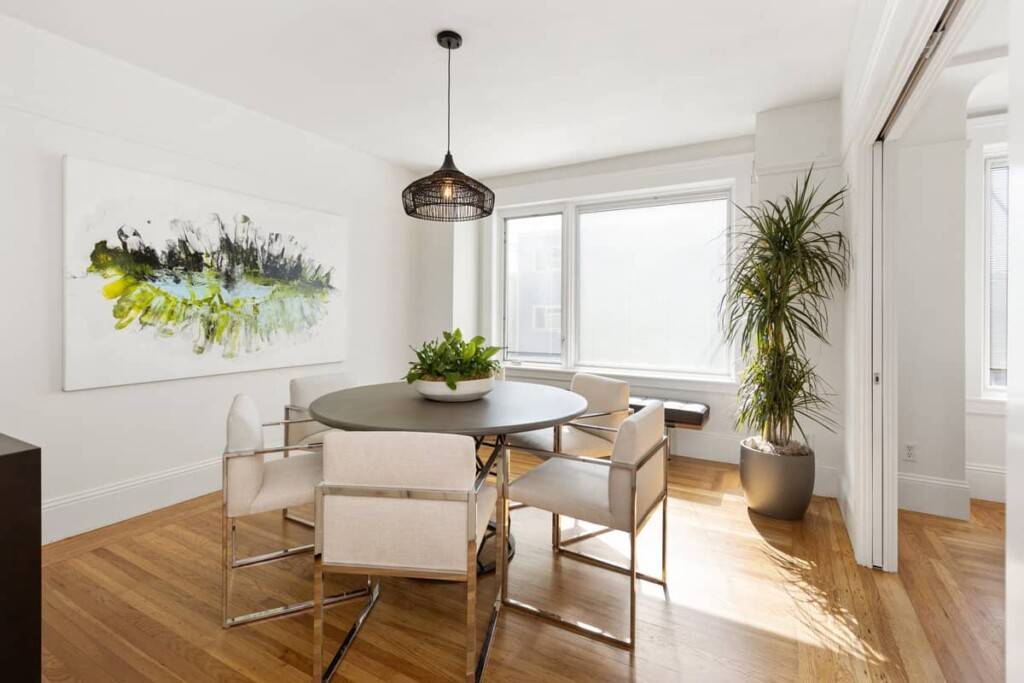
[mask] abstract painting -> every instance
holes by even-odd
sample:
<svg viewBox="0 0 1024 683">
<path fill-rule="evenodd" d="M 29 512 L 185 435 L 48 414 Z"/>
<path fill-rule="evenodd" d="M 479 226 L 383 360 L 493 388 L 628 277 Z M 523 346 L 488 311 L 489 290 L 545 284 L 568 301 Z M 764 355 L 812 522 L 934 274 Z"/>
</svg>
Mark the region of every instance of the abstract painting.
<svg viewBox="0 0 1024 683">
<path fill-rule="evenodd" d="M 334 362 L 343 359 L 345 313 L 343 295 L 345 222 L 335 215 L 91 161 L 67 157 L 64 166 L 64 389 L 69 390 L 297 365 Z"/>
</svg>

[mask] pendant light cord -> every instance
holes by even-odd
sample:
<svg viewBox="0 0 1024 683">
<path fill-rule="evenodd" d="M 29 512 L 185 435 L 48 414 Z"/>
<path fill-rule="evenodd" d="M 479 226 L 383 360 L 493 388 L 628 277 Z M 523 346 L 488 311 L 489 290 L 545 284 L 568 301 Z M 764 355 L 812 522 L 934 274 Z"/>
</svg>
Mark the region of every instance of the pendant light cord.
<svg viewBox="0 0 1024 683">
<path fill-rule="evenodd" d="M 447 47 L 448 59 L 448 63 L 447 67 L 448 71 L 447 88 L 447 151 L 450 155 L 451 123 L 451 47 Z"/>
</svg>

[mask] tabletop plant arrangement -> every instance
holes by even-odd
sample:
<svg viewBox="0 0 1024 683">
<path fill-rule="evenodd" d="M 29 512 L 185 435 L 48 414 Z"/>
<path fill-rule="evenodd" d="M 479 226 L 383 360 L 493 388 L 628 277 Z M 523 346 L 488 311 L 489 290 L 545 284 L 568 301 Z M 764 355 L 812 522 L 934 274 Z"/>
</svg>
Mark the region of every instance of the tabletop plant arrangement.
<svg viewBox="0 0 1024 683">
<path fill-rule="evenodd" d="M 495 374 L 501 371 L 500 363 L 495 357 L 501 347 L 487 346 L 484 337 L 478 335 L 466 341 L 460 329 L 443 332 L 440 340 L 436 339 L 425 342 L 418 349 L 413 348 L 417 360 L 411 362 L 405 380 L 427 399 L 439 401 L 459 402 L 479 399 L 492 390 Z"/>
<path fill-rule="evenodd" d="M 845 187 L 819 201 L 817 195 L 820 185 L 811 186 L 812 170 L 796 181 L 791 195 L 744 209 L 737 206 L 750 226 L 737 233 L 732 267 L 722 305 L 724 334 L 730 342 L 737 341 L 744 366 L 738 396 L 737 425 L 757 434 L 741 441 L 741 480 L 750 509 L 780 519 L 800 519 L 805 512 L 813 494 L 815 467 L 814 451 L 806 444 L 803 419 L 833 431 L 836 423 L 829 413 L 828 387 L 819 376 L 806 348 L 809 338 L 828 344 L 828 307 L 834 292 L 848 283 L 848 244 L 842 232 L 822 230 L 821 221 L 838 216 L 846 191 Z"/>
</svg>

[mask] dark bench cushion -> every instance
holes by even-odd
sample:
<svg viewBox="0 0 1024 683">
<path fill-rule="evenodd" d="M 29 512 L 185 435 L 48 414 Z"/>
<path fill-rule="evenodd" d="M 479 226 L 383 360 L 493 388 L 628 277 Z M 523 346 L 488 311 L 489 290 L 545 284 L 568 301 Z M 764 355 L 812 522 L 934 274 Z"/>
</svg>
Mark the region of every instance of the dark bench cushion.
<svg viewBox="0 0 1024 683">
<path fill-rule="evenodd" d="M 672 400 L 663 400 L 666 424 L 671 427 L 677 426 L 688 428 L 702 429 L 710 417 L 710 407 L 705 404 Z M 641 410 L 648 402 L 661 399 L 630 396 L 630 407 L 635 411 Z"/>
</svg>

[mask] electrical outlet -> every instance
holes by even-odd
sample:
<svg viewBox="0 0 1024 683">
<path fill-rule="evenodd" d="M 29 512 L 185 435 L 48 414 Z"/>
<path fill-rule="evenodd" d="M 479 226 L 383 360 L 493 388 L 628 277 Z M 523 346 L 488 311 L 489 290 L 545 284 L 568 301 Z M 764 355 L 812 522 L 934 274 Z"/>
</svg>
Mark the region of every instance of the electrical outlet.
<svg viewBox="0 0 1024 683">
<path fill-rule="evenodd" d="M 904 447 L 903 459 L 906 461 L 913 462 L 917 461 L 918 450 L 918 445 L 915 443 L 906 443 Z"/>
</svg>

